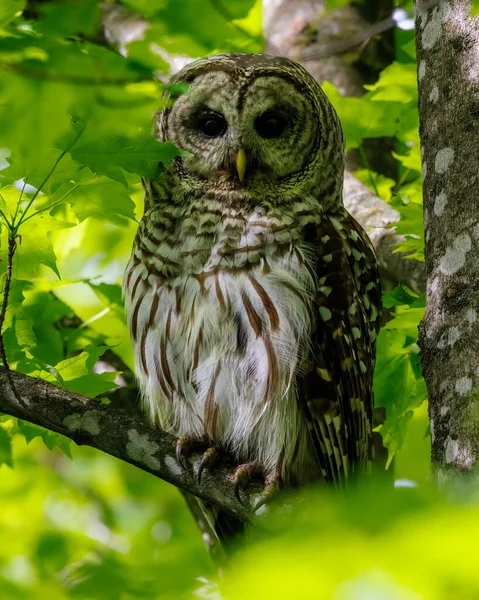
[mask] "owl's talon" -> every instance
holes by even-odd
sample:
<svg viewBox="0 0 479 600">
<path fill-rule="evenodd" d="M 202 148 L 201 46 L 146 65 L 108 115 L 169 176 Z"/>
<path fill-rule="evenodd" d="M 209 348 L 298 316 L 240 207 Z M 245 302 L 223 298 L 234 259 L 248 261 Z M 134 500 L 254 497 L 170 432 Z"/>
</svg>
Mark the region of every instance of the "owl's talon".
<svg viewBox="0 0 479 600">
<path fill-rule="evenodd" d="M 184 466 L 183 457 L 190 456 L 191 453 L 196 450 L 203 450 L 206 446 L 205 440 L 196 438 L 191 436 L 183 436 L 178 438 L 176 442 L 176 456 L 177 460 L 180 465 Z"/>
<path fill-rule="evenodd" d="M 176 456 L 177 460 L 180 465 L 184 466 L 182 458 L 188 445 L 189 440 L 190 439 L 185 436 L 182 437 L 177 439 L 176 444 Z"/>
<path fill-rule="evenodd" d="M 270 502 L 275 496 L 279 489 L 280 483 L 280 479 L 279 475 L 275 474 L 268 474 L 265 479 L 265 487 L 262 495 L 259 500 L 256 504 L 254 510 L 256 512 L 263 506 Z"/>
<path fill-rule="evenodd" d="M 257 467 L 256 463 L 248 463 L 238 466 L 235 470 L 233 476 L 233 482 L 234 493 L 236 498 L 240 503 L 244 505 L 244 503 L 241 498 L 240 493 L 241 488 L 244 488 L 250 481 L 252 477 L 257 471 Z"/>
<path fill-rule="evenodd" d="M 218 461 L 219 455 L 218 451 L 216 447 L 209 447 L 204 453 L 201 460 L 198 471 L 198 484 L 201 484 L 201 477 L 203 472 L 205 468 L 212 468 Z"/>
</svg>

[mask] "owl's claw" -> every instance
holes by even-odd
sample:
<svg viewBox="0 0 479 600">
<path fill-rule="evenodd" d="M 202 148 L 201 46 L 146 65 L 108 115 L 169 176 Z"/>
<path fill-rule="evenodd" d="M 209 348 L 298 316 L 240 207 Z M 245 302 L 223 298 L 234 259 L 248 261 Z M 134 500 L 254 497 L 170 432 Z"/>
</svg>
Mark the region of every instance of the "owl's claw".
<svg viewBox="0 0 479 600">
<path fill-rule="evenodd" d="M 185 437 L 178 438 L 176 442 L 176 456 L 177 460 L 180 465 L 184 465 L 183 464 L 182 458 L 186 448 L 188 439 L 185 435 Z"/>
<path fill-rule="evenodd" d="M 241 498 L 240 493 L 241 488 L 244 488 L 250 481 L 254 474 L 258 473 L 258 468 L 256 463 L 246 463 L 237 467 L 234 472 L 233 477 L 233 482 L 234 492 L 235 496 L 240 503 L 244 504 Z"/>
<path fill-rule="evenodd" d="M 275 473 L 271 473 L 266 476 L 265 481 L 265 487 L 262 495 L 259 500 L 256 504 L 254 510 L 257 511 L 263 506 L 270 502 L 274 497 L 279 490 L 280 482 L 280 476 Z"/>
<path fill-rule="evenodd" d="M 213 446 L 207 449 L 204 453 L 201 460 L 198 471 L 198 484 L 201 484 L 201 478 L 204 468 L 211 468 L 217 463 L 219 458 L 219 454 L 217 448 Z"/>
<path fill-rule="evenodd" d="M 176 456 L 177 460 L 180 465 L 184 466 L 183 460 L 183 456 L 187 457 L 194 451 L 204 449 L 205 445 L 205 441 L 200 439 L 189 436 L 183 436 L 178 438 L 176 442 Z"/>
</svg>

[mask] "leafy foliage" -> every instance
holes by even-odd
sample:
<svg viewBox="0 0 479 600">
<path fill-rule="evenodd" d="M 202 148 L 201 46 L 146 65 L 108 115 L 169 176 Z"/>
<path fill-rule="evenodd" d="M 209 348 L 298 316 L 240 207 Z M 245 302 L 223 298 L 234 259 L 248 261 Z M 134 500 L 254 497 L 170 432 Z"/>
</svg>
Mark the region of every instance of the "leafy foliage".
<svg viewBox="0 0 479 600">
<path fill-rule="evenodd" d="M 260 0 L 122 0 L 120 9 L 91 0 L 28 2 L 24 0 L 0 0 L 0 225 L 0 290 L 6 287 L 9 239 L 15 242 L 10 296 L 2 331 L 11 368 L 91 397 L 101 396 L 112 402 L 128 388 L 133 359 L 122 307 L 121 278 L 143 208 L 141 176 L 152 177 L 181 151 L 169 143 L 161 144 L 151 136 L 151 116 L 162 107 L 161 93 L 170 55 L 194 57 L 217 51 L 257 52 L 262 49 Z M 213 572 L 194 525 L 176 489 L 107 456 L 73 446 L 64 437 L 8 417 L 0 417 L 0 493 L 3 509 L 0 521 L 0 597 L 5 598 L 91 599 L 190 598 L 196 588 L 198 597 L 219 598 Z M 270 540 L 261 540 L 238 560 L 238 570 L 224 584 L 229 598 L 318 597 L 318 581 L 322 597 L 410 597 L 425 590 L 408 554 L 415 539 L 413 524 L 431 507 L 434 517 L 419 530 L 431 541 L 426 551 L 466 523 L 452 510 L 443 513 L 437 501 L 421 491 L 405 495 L 362 492 L 339 505 L 328 496 L 306 497 L 305 509 L 286 533 L 273 524 Z M 342 120 L 349 149 L 363 150 L 365 139 L 395 136 L 397 176 L 393 178 L 372 171 L 366 161 L 355 174 L 402 215 L 396 230 L 405 237 L 396 250 L 418 260 L 424 259 L 414 46 L 411 34 L 403 32 L 396 59 L 361 98 L 344 98 L 329 83 L 324 86 Z M 424 384 L 418 363 L 417 326 L 424 310 L 424 297 L 401 287 L 386 292 L 385 303 L 391 315 L 378 340 L 378 361 L 375 382 L 377 404 L 386 408 L 387 419 L 380 429 L 391 457 L 396 456 L 396 478 L 414 478 L 423 484 L 428 470 Z M 122 39 L 112 48 L 105 40 L 101 26 L 102 10 L 122 10 L 121 17 L 144 32 L 139 40 Z M 460 589 L 468 575 L 457 566 L 450 579 Z M 437 594 L 448 588 L 446 578 L 438 580 Z M 328 9 L 347 4 L 342 0 L 328 0 Z M 443 538 L 434 537 L 442 526 Z"/>
</svg>

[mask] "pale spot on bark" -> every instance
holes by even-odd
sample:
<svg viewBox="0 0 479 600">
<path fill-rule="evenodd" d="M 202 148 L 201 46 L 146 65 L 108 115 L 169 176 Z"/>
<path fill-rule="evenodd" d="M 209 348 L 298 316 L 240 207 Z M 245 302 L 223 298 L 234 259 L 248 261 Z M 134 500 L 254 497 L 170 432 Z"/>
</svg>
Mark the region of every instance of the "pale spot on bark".
<svg viewBox="0 0 479 600">
<path fill-rule="evenodd" d="M 474 463 L 474 458 L 469 444 L 460 445 L 459 440 L 453 440 L 449 437 L 446 442 L 445 455 L 445 462 L 448 463 L 455 462 L 457 466 L 471 468 Z"/>
<path fill-rule="evenodd" d="M 438 151 L 436 155 L 435 162 L 435 168 L 436 172 L 440 174 L 444 174 L 452 163 L 454 159 L 454 149 L 447 147 Z"/>
<path fill-rule="evenodd" d="M 172 456 L 166 456 L 164 460 L 165 465 L 173 475 L 177 476 L 181 476 L 182 472 L 181 466 L 178 463 Z"/>
<path fill-rule="evenodd" d="M 433 419 L 430 419 L 430 430 L 431 442 L 432 444 L 435 440 L 435 436 L 434 423 Z"/>
<path fill-rule="evenodd" d="M 430 289 L 429 291 L 434 293 L 437 292 L 437 291 L 439 287 L 439 277 L 435 277 L 431 283 L 430 285 Z"/>
<path fill-rule="evenodd" d="M 443 417 L 449 412 L 450 408 L 449 406 L 442 406 L 440 410 L 440 415 Z"/>
<path fill-rule="evenodd" d="M 64 418 L 62 423 L 69 429 L 75 431 L 80 430 L 85 431 L 93 435 L 98 435 L 100 432 L 99 417 L 100 419 L 100 411 L 85 411 L 83 414 L 79 413 L 74 413 Z"/>
<path fill-rule="evenodd" d="M 446 391 L 449 386 L 449 380 L 447 379 L 442 381 L 439 387 L 439 391 L 442 393 Z"/>
<path fill-rule="evenodd" d="M 458 327 L 452 327 L 448 329 L 447 333 L 445 332 L 441 337 L 437 345 L 438 348 L 441 349 L 445 348 L 447 346 L 452 346 L 459 340 L 460 336 L 460 332 Z"/>
<path fill-rule="evenodd" d="M 439 89 L 437 85 L 433 85 L 429 96 L 429 100 L 434 103 L 438 103 L 437 102 L 439 99 Z"/>
<path fill-rule="evenodd" d="M 424 208 L 424 225 L 427 226 L 429 221 L 429 212 L 427 208 Z"/>
<path fill-rule="evenodd" d="M 445 207 L 447 203 L 447 198 L 444 192 L 442 190 L 436 198 L 435 197 L 434 208 L 434 214 L 437 216 L 441 216 L 444 212 Z"/>
<path fill-rule="evenodd" d="M 471 251 L 471 239 L 468 234 L 464 233 L 457 236 L 453 243 L 453 246 L 447 248 L 445 254 L 442 258 L 439 265 L 440 271 L 447 275 L 450 275 L 456 272 L 464 266 L 467 252 Z"/>
<path fill-rule="evenodd" d="M 128 456 L 133 460 L 145 464 L 150 468 L 156 470 L 160 468 L 160 462 L 157 458 L 153 456 L 160 448 L 158 444 L 150 440 L 148 435 L 139 433 L 135 428 L 128 431 L 129 442 L 126 445 L 126 449 Z"/>
<path fill-rule="evenodd" d="M 426 62 L 425 60 L 421 60 L 421 61 L 418 68 L 418 78 L 420 82 L 424 77 L 426 73 Z"/>
<path fill-rule="evenodd" d="M 427 175 L 427 162 L 425 161 L 423 161 L 422 166 L 422 180 L 424 181 Z"/>
<path fill-rule="evenodd" d="M 476 322 L 477 318 L 477 313 L 475 309 L 473 308 L 469 308 L 466 313 L 466 318 L 470 325 L 471 325 Z"/>
<path fill-rule="evenodd" d="M 446 19 L 450 9 L 449 2 L 443 1 L 438 7 L 434 8 L 426 25 L 424 28 L 422 35 L 422 44 L 425 50 L 429 50 L 432 49 L 439 39 L 442 33 L 442 25 L 445 20 Z"/>
<path fill-rule="evenodd" d="M 456 457 L 458 453 L 458 442 L 455 440 L 450 439 L 452 438 L 448 438 L 447 440 L 445 452 L 445 463 L 449 463 L 453 462 Z"/>
<path fill-rule="evenodd" d="M 462 377 L 457 380 L 455 386 L 456 391 L 461 395 L 464 395 L 468 393 L 472 388 L 472 380 L 468 377 Z"/>
</svg>

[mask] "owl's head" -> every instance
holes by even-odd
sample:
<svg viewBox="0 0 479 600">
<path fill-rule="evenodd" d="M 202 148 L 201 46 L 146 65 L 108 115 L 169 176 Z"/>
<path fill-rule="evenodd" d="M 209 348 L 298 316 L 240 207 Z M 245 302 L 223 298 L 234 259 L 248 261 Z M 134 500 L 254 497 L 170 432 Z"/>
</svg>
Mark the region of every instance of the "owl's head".
<svg viewBox="0 0 479 600">
<path fill-rule="evenodd" d="M 344 161 L 344 145 L 342 131 L 336 112 L 317 82 L 302 66 L 287 59 L 261 54 L 220 54 L 190 63 L 170 80 L 174 89 L 183 88 L 182 92 L 172 98 L 172 105 L 160 113 L 157 125 L 157 134 L 160 139 L 173 141 L 178 147 L 189 152 L 191 156 L 176 158 L 174 165 L 183 184 L 243 198 L 262 195 L 286 198 L 303 193 L 313 193 L 315 197 L 333 202 L 341 195 Z"/>
</svg>

